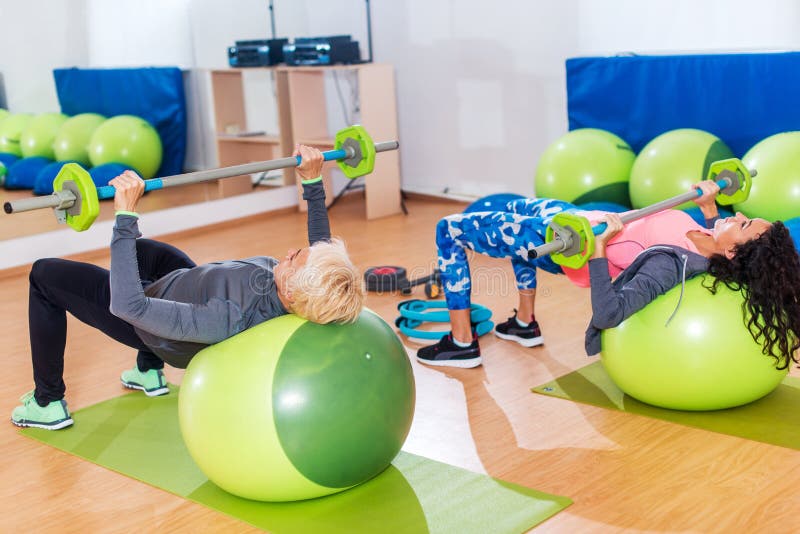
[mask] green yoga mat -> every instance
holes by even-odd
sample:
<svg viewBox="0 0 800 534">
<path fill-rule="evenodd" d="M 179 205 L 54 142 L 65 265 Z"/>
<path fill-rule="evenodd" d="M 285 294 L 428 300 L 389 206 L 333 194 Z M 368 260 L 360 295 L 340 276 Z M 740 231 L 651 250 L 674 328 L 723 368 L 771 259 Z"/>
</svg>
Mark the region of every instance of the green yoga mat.
<svg viewBox="0 0 800 534">
<path fill-rule="evenodd" d="M 21 431 L 27 436 L 105 467 L 201 504 L 275 533 L 342 533 L 365 532 L 421 533 L 468 532 L 524 532 L 567 507 L 572 502 L 564 497 L 547 494 L 410 454 L 401 452 L 389 468 L 372 480 L 344 492 L 313 500 L 288 503 L 265 503 L 238 498 L 220 489 L 206 478 L 191 459 L 180 435 L 177 406 L 177 388 L 171 387 L 171 395 L 151 399 L 138 392 L 124 395 L 75 412 L 75 425 L 65 430 L 51 431 L 32 428 Z"/>
<path fill-rule="evenodd" d="M 637 414 L 747 439 L 800 450 L 800 397 L 800 378 L 789 376 L 770 394 L 752 403 L 739 407 L 715 411 L 697 412 L 678 411 L 655 407 L 638 401 L 625 394 L 613 383 L 599 361 L 531 390 L 535 393 L 557 397 L 595 406 Z"/>
</svg>

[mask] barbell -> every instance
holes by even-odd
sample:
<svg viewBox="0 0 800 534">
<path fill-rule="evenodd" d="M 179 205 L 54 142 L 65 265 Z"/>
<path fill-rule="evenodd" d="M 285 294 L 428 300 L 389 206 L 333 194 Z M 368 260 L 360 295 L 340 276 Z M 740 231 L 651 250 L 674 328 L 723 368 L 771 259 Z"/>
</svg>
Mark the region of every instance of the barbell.
<svg viewBox="0 0 800 534">
<path fill-rule="evenodd" d="M 68 163 L 61 168 L 53 183 L 54 193 L 48 196 L 20 200 L 4 203 L 4 211 L 8 214 L 50 208 L 54 210 L 57 219 L 77 231 L 83 231 L 89 228 L 99 215 L 99 200 L 114 198 L 115 192 L 114 186 L 95 187 L 89 173 L 78 164 Z M 322 152 L 325 161 L 335 160 L 346 177 L 353 179 L 373 172 L 376 153 L 399 149 L 399 144 L 397 140 L 374 143 L 364 128 L 358 124 L 339 131 L 336 135 L 333 150 Z M 248 174 L 300 166 L 301 156 L 291 156 L 284 158 L 250 163 L 145 180 L 145 191 L 150 191 Z"/>
<path fill-rule="evenodd" d="M 604 222 L 594 226 L 583 216 L 569 212 L 563 212 L 555 215 L 546 230 L 545 244 L 530 248 L 527 254 L 530 260 L 549 254 L 554 263 L 573 269 L 578 269 L 585 265 L 594 253 L 595 247 L 595 236 L 602 234 L 607 226 Z M 748 198 L 752 184 L 752 179 L 756 174 L 756 170 L 748 170 L 738 158 L 732 158 L 713 162 L 710 166 L 706 180 L 714 180 L 721 189 L 716 200 L 720 205 L 730 205 L 743 202 Z M 626 223 L 672 208 L 701 196 L 703 191 L 699 188 L 688 192 L 639 209 L 626 212 L 620 216 L 621 222 Z"/>
</svg>

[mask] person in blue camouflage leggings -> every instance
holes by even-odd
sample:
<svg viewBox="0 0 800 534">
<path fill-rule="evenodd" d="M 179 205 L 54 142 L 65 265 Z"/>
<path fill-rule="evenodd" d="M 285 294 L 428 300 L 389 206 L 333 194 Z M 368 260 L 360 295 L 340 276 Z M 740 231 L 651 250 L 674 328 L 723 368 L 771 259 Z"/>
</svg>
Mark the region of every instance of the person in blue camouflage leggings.
<svg viewBox="0 0 800 534">
<path fill-rule="evenodd" d="M 544 244 L 547 227 L 555 215 L 564 211 L 577 211 L 577 207 L 567 202 L 551 199 L 523 199 L 507 203 L 507 212 L 477 212 L 449 215 L 438 222 L 436 230 L 436 240 L 438 251 L 438 265 L 449 310 L 461 310 L 470 308 L 471 278 L 465 247 L 478 253 L 498 258 L 511 258 L 518 289 L 522 291 L 536 289 L 536 267 L 552 273 L 561 274 L 562 270 L 548 255 L 534 259 L 528 259 L 529 247 Z"/>
<path fill-rule="evenodd" d="M 579 211 L 577 207 L 567 202 L 551 199 L 521 199 L 507 203 L 506 211 L 472 212 L 448 216 L 439 221 L 436 230 L 439 270 L 448 308 L 452 317 L 464 316 L 457 322 L 469 328 L 472 284 L 467 249 L 492 257 L 511 259 L 520 297 L 519 308 L 506 322 L 496 325 L 494 333 L 501 338 L 515 341 L 528 348 L 543 344 L 543 337 L 534 316 L 533 304 L 537 283 L 536 268 L 561 275 L 562 270 L 548 255 L 529 260 L 528 249 L 545 243 L 546 229 L 555 215 L 565 211 Z M 450 332 L 437 344 L 421 348 L 416 357 L 424 363 L 462 367 L 472 367 L 480 364 L 480 351 L 476 338 L 470 343 L 463 343 L 454 337 L 460 332 Z"/>
</svg>

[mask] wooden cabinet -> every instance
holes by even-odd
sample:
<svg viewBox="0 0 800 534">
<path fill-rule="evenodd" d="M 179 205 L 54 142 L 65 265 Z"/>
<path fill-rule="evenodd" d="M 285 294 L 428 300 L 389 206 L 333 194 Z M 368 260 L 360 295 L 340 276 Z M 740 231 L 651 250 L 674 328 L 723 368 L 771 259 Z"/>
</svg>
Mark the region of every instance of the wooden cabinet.
<svg viewBox="0 0 800 534">
<path fill-rule="evenodd" d="M 314 146 L 324 151 L 334 147 L 334 133 L 328 131 L 328 112 L 326 108 L 325 75 L 331 71 L 355 71 L 360 122 L 376 142 L 398 139 L 394 74 L 392 65 L 370 64 L 317 67 L 272 67 L 276 88 L 279 132 L 277 136 L 235 136 L 248 130 L 244 102 L 243 69 L 211 70 L 212 87 L 217 134 L 216 143 L 220 165 L 224 166 L 289 156 L 297 143 Z M 364 180 L 366 218 L 371 219 L 401 212 L 399 155 L 397 151 L 383 152 L 377 156 L 374 172 L 358 180 Z M 229 196 L 251 190 L 250 177 L 245 176 L 219 181 L 220 196 Z M 336 167 L 336 162 L 327 162 L 322 170 L 329 203 L 334 197 L 332 172 Z M 285 169 L 283 183 L 287 185 L 298 183 L 298 196 L 302 192 L 293 169 Z M 301 209 L 305 209 L 305 202 L 299 202 Z"/>
</svg>

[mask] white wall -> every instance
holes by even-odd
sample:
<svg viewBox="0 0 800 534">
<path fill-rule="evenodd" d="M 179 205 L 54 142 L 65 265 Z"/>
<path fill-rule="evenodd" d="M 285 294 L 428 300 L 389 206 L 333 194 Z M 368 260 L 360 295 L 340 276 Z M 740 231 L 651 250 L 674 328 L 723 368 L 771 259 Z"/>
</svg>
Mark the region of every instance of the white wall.
<svg viewBox="0 0 800 534">
<path fill-rule="evenodd" d="M 634 51 L 639 53 L 706 52 L 720 51 L 737 52 L 772 50 L 797 50 L 800 45 L 800 4 L 795 0 L 763 0 L 757 3 L 750 0 L 680 0 L 662 1 L 618 0 L 598 2 L 593 0 L 580 0 L 579 37 L 579 49 L 581 53 L 612 54 L 622 51 Z M 619 30 L 609 31 L 616 24 Z"/>
<path fill-rule="evenodd" d="M 60 111 L 52 72 L 54 68 L 85 65 L 88 55 L 85 0 L 0 0 L 0 92 L 0 100 L 5 92 L 5 105 L 14 113 L 38 113 Z"/>
<path fill-rule="evenodd" d="M 86 23 L 89 50 L 88 67 L 97 67 L 177 66 L 183 68 L 192 68 L 195 62 L 192 45 L 189 10 L 190 0 L 84 0 L 87 6 Z"/>
</svg>

